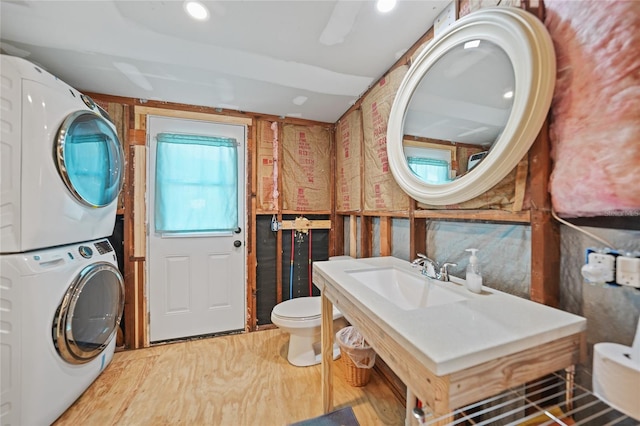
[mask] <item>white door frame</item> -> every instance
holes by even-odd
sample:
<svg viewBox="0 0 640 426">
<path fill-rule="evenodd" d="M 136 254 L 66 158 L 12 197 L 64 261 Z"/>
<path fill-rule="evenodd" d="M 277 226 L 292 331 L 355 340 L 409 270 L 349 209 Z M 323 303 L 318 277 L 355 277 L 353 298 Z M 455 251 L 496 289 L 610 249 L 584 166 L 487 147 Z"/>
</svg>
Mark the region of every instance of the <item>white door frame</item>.
<svg viewBox="0 0 640 426">
<path fill-rule="evenodd" d="M 249 274 L 248 265 L 248 252 L 249 248 L 246 243 L 251 237 L 247 234 L 249 219 L 248 214 L 250 207 L 247 202 L 250 192 L 250 178 L 247 174 L 250 159 L 248 153 L 249 142 L 250 138 L 249 129 L 254 124 L 251 118 L 227 116 L 206 113 L 170 110 L 152 107 L 136 107 L 136 113 L 144 114 L 146 123 L 151 115 L 160 117 L 177 118 L 187 120 L 196 120 L 210 122 L 214 124 L 232 124 L 245 126 L 245 138 L 243 150 L 245 177 L 239 184 L 244 184 L 244 198 L 243 202 L 244 208 L 242 214 L 244 218 L 242 222 L 244 227 L 244 285 L 244 329 L 248 328 L 248 303 L 247 299 Z M 149 273 L 149 262 L 147 261 L 144 269 L 145 317 L 144 338 L 145 342 L 144 347 L 150 347 L 150 309 L 149 296 L 150 292 Z M 149 260 L 149 214 L 152 207 L 148 205 L 147 190 L 146 187 L 144 191 L 145 199 L 145 257 Z M 150 185 L 146 180 L 149 175 L 149 169 L 152 165 L 150 159 L 150 140 L 147 132 L 146 152 L 145 186 Z"/>
</svg>

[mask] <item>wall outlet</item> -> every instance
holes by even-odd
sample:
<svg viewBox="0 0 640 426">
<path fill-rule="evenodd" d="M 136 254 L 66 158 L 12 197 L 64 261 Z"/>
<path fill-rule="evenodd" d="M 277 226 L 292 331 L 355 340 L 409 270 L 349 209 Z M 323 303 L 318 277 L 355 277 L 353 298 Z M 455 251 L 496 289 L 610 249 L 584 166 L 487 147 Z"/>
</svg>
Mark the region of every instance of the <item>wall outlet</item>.
<svg viewBox="0 0 640 426">
<path fill-rule="evenodd" d="M 616 282 L 619 284 L 633 287 L 640 288 L 640 258 L 635 258 L 623 256 L 618 256 L 616 260 Z"/>
<path fill-rule="evenodd" d="M 281 228 L 281 223 L 277 221 L 276 217 L 275 216 L 272 218 L 271 225 L 271 231 L 276 232 L 280 230 Z"/>
<path fill-rule="evenodd" d="M 587 264 L 592 265 L 598 266 L 603 269 L 603 273 L 602 277 L 605 282 L 614 282 L 615 276 L 615 257 L 611 254 L 593 252 L 589 252 L 587 256 Z"/>
<path fill-rule="evenodd" d="M 434 32 L 435 37 L 439 36 L 447 27 L 452 26 L 456 19 L 456 6 L 457 2 L 451 1 L 436 18 L 433 24 Z"/>
</svg>

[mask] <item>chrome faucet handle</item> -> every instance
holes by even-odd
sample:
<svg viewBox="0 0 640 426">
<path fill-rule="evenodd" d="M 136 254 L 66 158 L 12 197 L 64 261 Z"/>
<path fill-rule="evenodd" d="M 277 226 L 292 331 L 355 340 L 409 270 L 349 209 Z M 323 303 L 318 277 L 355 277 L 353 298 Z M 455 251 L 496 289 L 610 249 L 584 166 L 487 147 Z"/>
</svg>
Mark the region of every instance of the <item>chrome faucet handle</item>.
<svg viewBox="0 0 640 426">
<path fill-rule="evenodd" d="M 415 265 L 422 265 L 428 259 L 427 256 L 421 253 L 417 253 L 417 258 L 411 261 L 412 264 Z"/>
<path fill-rule="evenodd" d="M 439 279 L 442 281 L 449 281 L 449 274 L 448 267 L 451 266 L 457 266 L 457 263 L 453 263 L 445 262 L 440 269 L 439 274 Z"/>
</svg>

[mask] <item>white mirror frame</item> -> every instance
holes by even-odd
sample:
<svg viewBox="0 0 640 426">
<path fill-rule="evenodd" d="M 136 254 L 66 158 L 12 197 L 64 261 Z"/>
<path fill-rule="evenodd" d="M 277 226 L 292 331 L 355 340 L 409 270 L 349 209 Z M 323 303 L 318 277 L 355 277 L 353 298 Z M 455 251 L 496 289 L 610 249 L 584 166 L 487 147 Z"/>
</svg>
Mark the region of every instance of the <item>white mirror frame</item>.
<svg viewBox="0 0 640 426">
<path fill-rule="evenodd" d="M 511 7 L 493 7 L 474 12 L 458 20 L 441 35 L 430 41 L 411 66 L 400 85 L 390 112 L 387 131 L 387 152 L 391 171 L 399 186 L 413 198 L 422 203 L 433 205 L 449 205 L 467 201 L 487 191 L 503 179 L 527 153 L 537 136 L 548 113 L 555 85 L 556 75 L 555 53 L 552 41 L 544 25 L 537 17 L 523 10 Z M 449 183 L 434 185 L 423 182 L 409 169 L 403 150 L 403 131 L 405 115 L 413 93 L 434 63 L 450 49 L 467 41 L 478 39 L 490 41 L 503 49 L 511 61 L 514 68 L 515 80 L 515 92 L 512 110 L 502 134 L 493 145 L 488 155 L 472 171 Z"/>
</svg>

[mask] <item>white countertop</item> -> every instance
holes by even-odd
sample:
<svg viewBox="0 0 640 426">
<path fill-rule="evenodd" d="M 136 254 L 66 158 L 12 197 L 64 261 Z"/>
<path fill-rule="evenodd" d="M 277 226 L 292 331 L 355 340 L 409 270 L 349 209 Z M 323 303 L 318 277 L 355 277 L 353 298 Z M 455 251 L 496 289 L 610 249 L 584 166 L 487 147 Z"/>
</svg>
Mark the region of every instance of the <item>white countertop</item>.
<svg viewBox="0 0 640 426">
<path fill-rule="evenodd" d="M 462 285 L 451 282 L 443 283 L 432 279 L 430 285 L 444 286 L 466 297 L 463 301 L 421 309 L 404 310 L 396 306 L 349 275 L 346 271 L 391 267 L 398 268 L 421 276 L 419 270 L 406 261 L 392 257 L 371 258 L 313 262 L 313 273 L 320 276 L 342 291 L 351 301 L 368 309 L 377 317 L 371 320 L 381 321 L 411 343 L 422 356 L 422 361 L 434 374 L 441 376 L 463 370 L 503 356 L 510 355 L 561 338 L 586 331 L 586 319 L 570 313 L 495 290 L 485 286 L 481 295 L 469 291 Z"/>
</svg>

